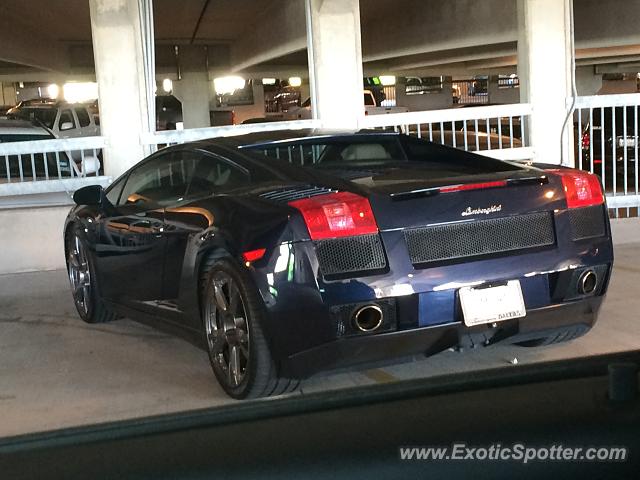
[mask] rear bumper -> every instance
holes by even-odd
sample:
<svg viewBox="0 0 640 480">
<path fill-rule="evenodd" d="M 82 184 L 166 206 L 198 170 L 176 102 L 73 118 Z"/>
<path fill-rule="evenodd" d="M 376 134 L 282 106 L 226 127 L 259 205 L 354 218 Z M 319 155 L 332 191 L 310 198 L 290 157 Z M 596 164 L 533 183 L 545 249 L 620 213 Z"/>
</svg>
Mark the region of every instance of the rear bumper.
<svg viewBox="0 0 640 480">
<path fill-rule="evenodd" d="M 419 355 L 429 356 L 453 347 L 464 347 L 487 346 L 499 343 L 514 343 L 545 338 L 567 329 L 577 329 L 584 334 L 595 324 L 603 296 L 545 307 L 529 311 L 524 318 L 501 322 L 494 329 L 487 325 L 469 328 L 460 322 L 386 333 L 339 339 L 289 356 L 282 364 L 282 375 L 294 378 L 305 378 L 321 371 L 333 371 L 356 366 L 363 368 L 369 366 L 400 363 Z"/>
</svg>

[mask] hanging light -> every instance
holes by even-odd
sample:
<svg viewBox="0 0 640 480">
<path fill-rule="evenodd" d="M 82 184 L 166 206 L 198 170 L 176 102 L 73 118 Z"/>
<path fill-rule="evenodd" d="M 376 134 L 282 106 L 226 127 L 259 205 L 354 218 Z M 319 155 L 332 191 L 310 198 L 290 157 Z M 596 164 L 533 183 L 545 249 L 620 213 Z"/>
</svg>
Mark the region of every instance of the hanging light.
<svg viewBox="0 0 640 480">
<path fill-rule="evenodd" d="M 379 76 L 380 83 L 384 86 L 391 86 L 395 85 L 396 81 L 396 77 L 393 75 L 383 75 Z"/>
<path fill-rule="evenodd" d="M 301 86 L 302 82 L 302 81 L 301 77 L 295 76 L 293 77 L 289 77 L 288 82 L 291 87 L 297 87 Z"/>
<path fill-rule="evenodd" d="M 50 99 L 57 99 L 60 91 L 59 86 L 56 84 L 50 84 L 47 88 L 47 93 Z"/>
<path fill-rule="evenodd" d="M 215 90 L 218 95 L 233 94 L 237 90 L 242 90 L 245 86 L 245 81 L 242 77 L 236 76 L 227 76 L 223 77 L 214 78 L 214 86 Z"/>
</svg>

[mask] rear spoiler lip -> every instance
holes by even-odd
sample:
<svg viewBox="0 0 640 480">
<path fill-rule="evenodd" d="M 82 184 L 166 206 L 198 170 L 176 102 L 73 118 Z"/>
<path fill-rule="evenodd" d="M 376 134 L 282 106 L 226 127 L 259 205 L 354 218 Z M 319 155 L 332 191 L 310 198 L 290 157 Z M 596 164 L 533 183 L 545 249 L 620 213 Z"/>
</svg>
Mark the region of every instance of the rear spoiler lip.
<svg viewBox="0 0 640 480">
<path fill-rule="evenodd" d="M 427 197 L 437 195 L 444 192 L 440 190 L 464 185 L 466 184 L 452 184 L 450 185 L 444 185 L 436 187 L 431 187 L 422 189 L 418 189 L 404 192 L 398 192 L 390 194 L 391 199 L 397 201 L 420 197 Z M 517 185 L 531 185 L 535 184 L 540 185 L 544 185 L 549 183 L 549 178 L 547 174 L 530 177 L 507 179 L 504 181 L 504 185 L 488 187 L 486 188 L 499 188 Z"/>
</svg>

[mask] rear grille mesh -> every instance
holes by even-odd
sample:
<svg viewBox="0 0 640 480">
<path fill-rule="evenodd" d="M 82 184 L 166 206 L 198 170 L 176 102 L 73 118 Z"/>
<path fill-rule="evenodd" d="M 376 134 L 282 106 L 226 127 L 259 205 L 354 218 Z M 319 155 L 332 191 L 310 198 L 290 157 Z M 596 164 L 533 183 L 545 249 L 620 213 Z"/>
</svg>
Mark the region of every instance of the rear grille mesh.
<svg viewBox="0 0 640 480">
<path fill-rule="evenodd" d="M 574 209 L 569 210 L 569 216 L 572 232 L 572 240 L 577 240 L 605 236 L 605 225 L 604 208 L 600 205 Z"/>
<path fill-rule="evenodd" d="M 307 185 L 293 187 L 283 188 L 261 193 L 260 197 L 270 200 L 282 203 L 286 203 L 297 200 L 335 192 L 336 191 L 328 188 Z"/>
<path fill-rule="evenodd" d="M 550 212 L 542 212 L 529 214 L 484 220 L 432 226 L 406 230 L 404 234 L 412 264 L 420 264 L 502 253 L 525 249 L 549 246 L 555 243 L 553 218 Z"/>
<path fill-rule="evenodd" d="M 386 261 L 383 246 L 378 234 L 372 234 L 318 241 L 315 243 L 316 251 L 322 275 L 334 275 L 371 270 L 379 270 L 386 267 Z"/>
</svg>

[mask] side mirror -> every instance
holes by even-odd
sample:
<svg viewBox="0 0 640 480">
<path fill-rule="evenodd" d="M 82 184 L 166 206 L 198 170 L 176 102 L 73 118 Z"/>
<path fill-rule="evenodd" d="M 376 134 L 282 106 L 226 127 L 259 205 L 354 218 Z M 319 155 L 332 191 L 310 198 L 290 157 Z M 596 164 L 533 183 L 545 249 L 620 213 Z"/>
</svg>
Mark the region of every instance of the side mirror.
<svg viewBox="0 0 640 480">
<path fill-rule="evenodd" d="M 60 126 L 60 131 L 62 131 L 69 130 L 74 128 L 74 126 L 72 122 L 62 122 Z"/>
<path fill-rule="evenodd" d="M 74 192 L 73 196 L 73 201 L 78 205 L 101 206 L 104 194 L 103 186 L 97 185 L 90 185 L 79 189 Z"/>
</svg>

